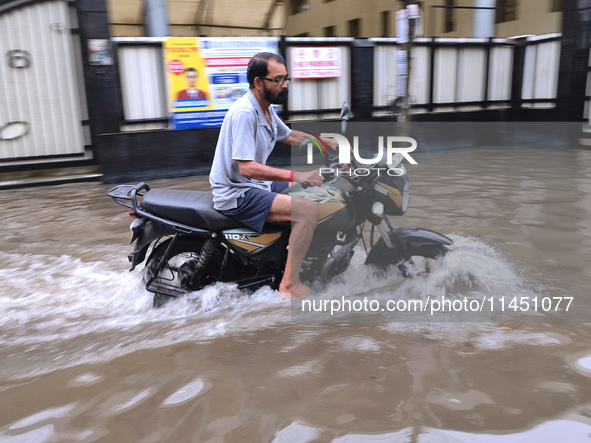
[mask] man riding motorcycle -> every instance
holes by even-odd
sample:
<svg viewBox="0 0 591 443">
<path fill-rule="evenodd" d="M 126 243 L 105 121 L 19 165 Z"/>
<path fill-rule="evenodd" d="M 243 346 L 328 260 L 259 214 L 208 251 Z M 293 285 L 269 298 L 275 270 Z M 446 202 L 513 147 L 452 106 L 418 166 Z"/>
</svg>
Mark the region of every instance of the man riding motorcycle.
<svg viewBox="0 0 591 443">
<path fill-rule="evenodd" d="M 300 281 L 299 270 L 307 252 L 318 221 L 318 208 L 312 201 L 280 193 L 288 187 L 290 182 L 301 183 L 307 182 L 312 186 L 321 186 L 323 179 L 318 171 L 301 172 L 285 170 L 267 166 L 266 162 L 277 141 L 292 145 L 298 145 L 305 140 L 303 132 L 290 130 L 279 118 L 270 106 L 285 103 L 288 97 L 288 86 L 291 79 L 288 75 L 284 58 L 276 54 L 264 52 L 256 55 L 249 62 L 247 72 L 249 91 L 231 106 L 222 125 L 209 178 L 213 191 L 215 209 L 260 232 L 265 222 L 293 222 L 286 264 L 279 291 L 287 296 L 302 298 L 314 293 L 315 289 Z M 322 141 L 331 149 L 336 150 L 336 140 L 327 138 Z"/>
</svg>

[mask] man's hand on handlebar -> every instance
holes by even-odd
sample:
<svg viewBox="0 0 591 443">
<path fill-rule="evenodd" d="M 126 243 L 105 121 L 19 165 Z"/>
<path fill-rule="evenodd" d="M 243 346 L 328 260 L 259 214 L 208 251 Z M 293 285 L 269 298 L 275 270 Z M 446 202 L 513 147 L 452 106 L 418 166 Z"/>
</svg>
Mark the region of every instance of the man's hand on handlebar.
<svg viewBox="0 0 591 443">
<path fill-rule="evenodd" d="M 302 184 L 306 183 L 310 186 L 321 186 L 324 180 L 323 177 L 317 169 L 312 171 L 304 172 L 294 172 L 293 177 L 293 181 L 297 183 Z"/>
</svg>

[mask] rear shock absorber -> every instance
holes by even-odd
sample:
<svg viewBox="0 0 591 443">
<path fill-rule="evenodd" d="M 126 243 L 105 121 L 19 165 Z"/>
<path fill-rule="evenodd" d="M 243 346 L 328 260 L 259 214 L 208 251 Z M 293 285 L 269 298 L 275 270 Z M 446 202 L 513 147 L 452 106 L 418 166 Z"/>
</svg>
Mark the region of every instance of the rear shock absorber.
<svg viewBox="0 0 591 443">
<path fill-rule="evenodd" d="M 206 240 L 202 247 L 198 257 L 185 263 L 179 268 L 179 272 L 181 279 L 181 283 L 183 286 L 193 288 L 202 286 L 200 281 L 203 277 L 202 273 L 210 262 L 218 242 L 215 234 Z"/>
<path fill-rule="evenodd" d="M 211 259 L 214 251 L 217 244 L 217 240 L 215 236 L 207 239 L 204 244 L 200 254 L 196 261 L 196 271 L 198 272 L 204 270 L 207 265 Z"/>
</svg>

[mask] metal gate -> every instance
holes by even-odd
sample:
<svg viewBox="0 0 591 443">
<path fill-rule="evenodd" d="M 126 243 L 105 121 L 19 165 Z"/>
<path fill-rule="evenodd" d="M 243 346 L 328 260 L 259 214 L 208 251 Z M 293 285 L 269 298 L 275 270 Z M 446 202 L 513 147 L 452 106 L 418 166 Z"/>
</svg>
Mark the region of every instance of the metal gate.
<svg viewBox="0 0 591 443">
<path fill-rule="evenodd" d="M 30 160 L 42 157 L 47 158 L 82 157 L 85 152 L 85 146 L 82 123 L 87 114 L 84 91 L 80 78 L 82 74 L 79 41 L 78 36 L 72 33 L 72 20 L 77 27 L 75 10 L 70 8 L 66 1 L 55 0 L 18 6 L 24 2 L 0 2 L 0 162 L 15 160 Z"/>
</svg>

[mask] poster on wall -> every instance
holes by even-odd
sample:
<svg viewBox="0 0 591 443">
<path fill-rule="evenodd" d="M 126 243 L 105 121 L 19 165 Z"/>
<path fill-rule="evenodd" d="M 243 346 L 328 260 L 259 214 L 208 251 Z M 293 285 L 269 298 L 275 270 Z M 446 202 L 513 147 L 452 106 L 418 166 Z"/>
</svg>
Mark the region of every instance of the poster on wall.
<svg viewBox="0 0 591 443">
<path fill-rule="evenodd" d="M 172 129 L 183 129 L 196 127 L 196 116 L 199 112 L 213 110 L 208 81 L 205 71 L 205 65 L 199 50 L 199 44 L 197 38 L 167 38 L 164 43 L 164 51 L 169 101 L 170 105 L 171 125 Z"/>
<path fill-rule="evenodd" d="M 259 52 L 278 52 L 278 40 L 274 38 L 169 38 L 165 40 L 164 49 L 171 119 L 171 128 L 179 129 L 217 127 L 221 126 L 226 113 L 232 103 L 249 91 L 246 71 L 249 60 Z"/>
<path fill-rule="evenodd" d="M 291 63 L 290 70 L 292 78 L 303 79 L 337 78 L 342 76 L 342 48 L 338 47 L 294 47 L 290 49 L 290 57 Z"/>
<path fill-rule="evenodd" d="M 111 51 L 110 40 L 108 39 L 87 39 L 88 47 L 88 59 L 90 65 L 113 65 L 113 59 Z"/>
<path fill-rule="evenodd" d="M 397 39 L 399 44 L 407 43 L 409 40 L 409 20 L 408 13 L 407 9 L 403 9 L 396 12 L 397 35 Z"/>
</svg>

